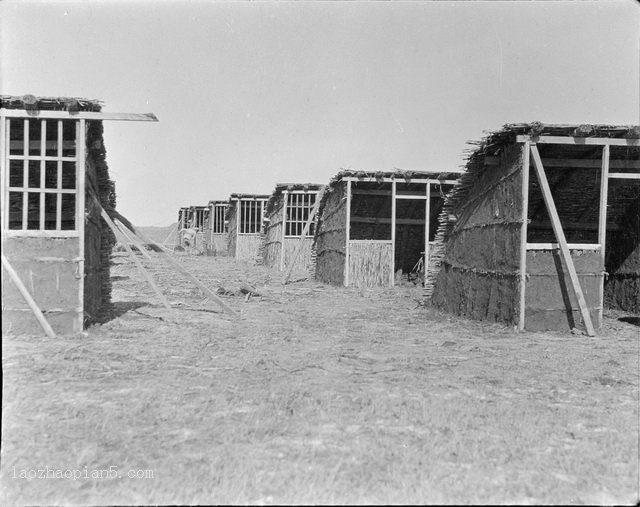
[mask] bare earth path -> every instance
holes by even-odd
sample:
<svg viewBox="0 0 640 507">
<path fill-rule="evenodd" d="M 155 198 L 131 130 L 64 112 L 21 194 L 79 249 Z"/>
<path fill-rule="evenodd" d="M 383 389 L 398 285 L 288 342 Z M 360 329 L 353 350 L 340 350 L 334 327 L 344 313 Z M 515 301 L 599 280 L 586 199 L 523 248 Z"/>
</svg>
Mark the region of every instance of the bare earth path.
<svg viewBox="0 0 640 507">
<path fill-rule="evenodd" d="M 165 311 L 124 253 L 114 255 L 113 278 L 117 317 L 82 336 L 58 337 L 9 336 L 3 338 L 2 472 L 1 505 L 185 504 L 238 503 L 475 503 L 634 504 L 638 499 L 639 327 L 608 316 L 603 334 L 595 339 L 567 333 L 515 333 L 511 328 L 455 318 L 417 305 L 420 290 L 414 286 L 383 290 L 342 289 L 304 281 L 282 287 L 282 273 L 224 258 L 176 256 L 184 266 L 215 290 L 215 279 L 232 291 L 245 281 L 257 287 L 262 297 L 221 296 L 242 314 L 235 322 L 151 253 L 156 262 L 148 265 L 175 308 Z M 75 478 L 20 478 L 47 468 L 81 474 Z M 101 469 L 116 477 L 90 478 Z"/>
</svg>

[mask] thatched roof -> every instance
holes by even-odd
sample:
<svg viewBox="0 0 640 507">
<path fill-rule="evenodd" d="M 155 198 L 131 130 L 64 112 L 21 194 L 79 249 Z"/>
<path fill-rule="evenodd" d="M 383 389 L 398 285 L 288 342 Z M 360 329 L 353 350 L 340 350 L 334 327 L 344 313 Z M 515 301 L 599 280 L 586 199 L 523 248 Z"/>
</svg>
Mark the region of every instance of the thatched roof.
<svg viewBox="0 0 640 507">
<path fill-rule="evenodd" d="M 265 209 L 265 216 L 270 215 L 276 203 L 284 191 L 319 191 L 323 186 L 322 184 L 310 183 L 277 183 L 274 190 L 269 199 Z"/>
<path fill-rule="evenodd" d="M 263 199 L 267 200 L 270 196 L 265 194 L 250 194 L 236 193 L 232 193 L 229 200 L 236 199 Z"/>
<path fill-rule="evenodd" d="M 81 111 L 96 112 L 100 112 L 102 107 L 102 102 L 98 100 L 72 97 L 37 97 L 33 95 L 16 96 L 8 95 L 0 95 L 0 107 L 7 109 L 44 110 L 53 111 L 63 111 L 76 112 Z"/>
<path fill-rule="evenodd" d="M 635 126 L 544 124 L 539 121 L 530 123 L 506 124 L 498 131 L 490 132 L 480 141 L 468 141 L 474 148 L 467 150 L 466 169 L 449 195 L 444 206 L 438 236 L 445 240 L 456 225 L 455 215 L 457 211 L 466 201 L 476 182 L 485 171 L 490 171 L 496 166 L 487 164 L 487 157 L 495 157 L 500 155 L 506 146 L 515 143 L 517 135 L 546 136 L 618 138 L 640 139 L 640 126 Z M 544 157 L 601 160 L 602 147 L 593 145 L 589 146 L 566 144 L 547 144 L 538 146 L 544 161 Z M 563 193 L 582 196 L 586 202 L 585 181 L 576 175 L 573 181 L 559 181 L 555 183 L 562 185 Z M 617 151 L 612 149 L 611 159 L 620 158 L 637 160 L 640 155 L 640 147 L 623 147 L 623 154 L 616 146 Z M 551 188 L 555 182 L 549 176 Z M 530 214 L 534 212 L 530 202 Z"/>
<path fill-rule="evenodd" d="M 358 170 L 342 169 L 330 181 L 322 197 L 319 207 L 319 212 L 324 209 L 327 200 L 337 184 L 341 182 L 343 178 L 350 177 L 362 179 L 374 178 L 381 181 L 385 178 L 392 178 L 401 181 L 403 180 L 408 181 L 412 179 L 421 179 L 456 180 L 462 175 L 461 171 L 414 171 L 410 170 L 396 169 L 389 171 L 374 171 L 374 172 Z"/>
</svg>

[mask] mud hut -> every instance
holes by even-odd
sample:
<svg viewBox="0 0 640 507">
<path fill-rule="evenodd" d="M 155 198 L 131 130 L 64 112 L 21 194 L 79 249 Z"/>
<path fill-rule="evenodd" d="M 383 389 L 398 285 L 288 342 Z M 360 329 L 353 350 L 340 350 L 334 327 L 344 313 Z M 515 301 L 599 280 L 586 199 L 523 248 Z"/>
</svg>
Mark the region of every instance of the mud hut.
<svg viewBox="0 0 640 507">
<path fill-rule="evenodd" d="M 325 191 L 320 203 L 318 222 L 315 233 L 316 277 L 319 281 L 346 286 L 370 287 L 377 286 L 394 286 L 396 275 L 403 274 L 408 277 L 412 273 L 420 273 L 429 257 L 430 247 L 434 241 L 438 218 L 446 193 L 453 187 L 459 172 L 421 172 L 396 170 L 389 172 L 368 173 L 363 171 L 342 171 L 333 178 Z"/>
<path fill-rule="evenodd" d="M 262 258 L 265 266 L 276 268 L 282 271 L 291 269 L 309 271 L 312 261 L 312 254 L 313 236 L 315 232 L 315 220 L 312 220 L 306 232 L 305 227 L 316 203 L 322 184 L 278 184 L 267 202 L 264 223 L 264 241 Z M 305 237 L 301 238 L 304 231 Z"/>
<path fill-rule="evenodd" d="M 228 238 L 226 215 L 228 205 L 228 201 L 215 200 L 208 203 L 208 214 L 205 221 L 204 234 L 207 255 L 226 255 Z"/>
<path fill-rule="evenodd" d="M 115 238 L 100 217 L 100 207 L 95 204 L 94 196 L 107 213 L 115 209 L 115 186 L 109 175 L 103 139 L 103 120 L 158 121 L 153 114 L 103 113 L 100 101 L 71 98 L 46 98 L 27 95 L 22 97 L 0 96 L 0 160 L 2 207 L 2 332 L 31 333 L 49 328 L 53 333 L 80 332 L 86 325 L 106 319 L 111 311 L 111 290 L 109 260 Z"/>
<path fill-rule="evenodd" d="M 228 255 L 240 260 L 250 260 L 261 262 L 258 257 L 262 243 L 262 226 L 268 195 L 248 194 L 239 194 L 235 193 L 230 196 L 227 212 L 228 229 L 227 246 Z"/>
<path fill-rule="evenodd" d="M 178 212 L 178 234 L 184 229 L 189 228 L 189 207 L 181 207 Z"/>
<path fill-rule="evenodd" d="M 516 324 L 520 330 L 545 330 L 583 327 L 591 336 L 602 324 L 603 307 L 607 306 L 637 313 L 640 309 L 640 151 L 639 128 L 601 125 L 550 125 L 533 123 L 507 125 L 478 142 L 469 155 L 466 171 L 446 203 L 438 237 L 443 243 L 439 269 L 434 274 L 433 303 L 448 311 L 474 318 Z"/>
<path fill-rule="evenodd" d="M 209 210 L 209 206 L 189 206 L 180 208 L 178 215 L 178 236 L 180 246 L 200 253 L 205 253 L 207 246 L 207 238 L 205 232 L 206 224 L 208 220 Z"/>
</svg>

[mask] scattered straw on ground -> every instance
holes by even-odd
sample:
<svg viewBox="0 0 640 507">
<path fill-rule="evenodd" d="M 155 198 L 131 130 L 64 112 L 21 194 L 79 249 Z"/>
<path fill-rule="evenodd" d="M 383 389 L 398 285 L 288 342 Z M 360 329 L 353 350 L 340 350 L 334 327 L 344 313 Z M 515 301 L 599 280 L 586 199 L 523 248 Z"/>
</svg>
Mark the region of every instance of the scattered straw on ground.
<svg viewBox="0 0 640 507">
<path fill-rule="evenodd" d="M 508 327 L 458 319 L 418 305 L 420 288 L 408 286 L 385 290 L 343 289 L 305 281 L 282 286 L 282 273 L 224 258 L 177 256 L 184 266 L 215 290 L 219 282 L 227 291 L 224 300 L 242 315 L 232 320 L 167 265 L 146 261 L 174 307 L 165 311 L 125 255 L 117 252 L 113 261 L 115 318 L 83 335 L 51 339 L 29 336 L 10 336 L 3 339 L 2 505 L 64 504 L 359 503 L 544 503 L 631 504 L 638 500 L 638 326 L 609 317 L 603 334 L 595 339 L 567 333 L 516 333 Z M 20 473 L 44 469 L 81 471 L 80 479 L 22 479 Z M 111 468 L 123 477 L 91 479 L 92 471 Z M 254 286 L 261 295 L 248 298 L 237 290 L 242 282 Z M 128 478 L 129 471 L 148 476 L 151 470 L 153 478 Z"/>
</svg>

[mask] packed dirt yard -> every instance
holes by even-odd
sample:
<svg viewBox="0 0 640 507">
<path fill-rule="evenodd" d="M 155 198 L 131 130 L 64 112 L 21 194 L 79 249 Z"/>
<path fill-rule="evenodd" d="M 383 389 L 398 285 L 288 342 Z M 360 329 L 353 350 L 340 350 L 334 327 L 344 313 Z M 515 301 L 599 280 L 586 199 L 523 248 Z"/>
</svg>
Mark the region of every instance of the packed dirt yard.
<svg viewBox="0 0 640 507">
<path fill-rule="evenodd" d="M 282 286 L 283 273 L 226 258 L 176 254 L 175 259 L 215 291 L 219 282 L 229 292 L 221 298 L 241 314 L 234 320 L 152 251 L 153 263 L 143 258 L 173 306 L 165 310 L 123 251 L 113 256 L 114 319 L 88 329 L 86 335 L 61 337 L 7 336 L 3 337 L 2 466 L 1 505 L 366 503 L 371 504 L 402 503 L 635 504 L 639 497 L 639 329 L 630 315 L 608 313 L 604 329 L 596 339 L 573 333 L 516 333 L 511 327 L 464 320 L 419 305 L 420 288 L 409 284 L 386 290 L 343 289 L 305 280 Z M 237 290 L 243 282 L 255 286 L 260 296 L 248 297 Z"/>
</svg>

